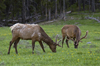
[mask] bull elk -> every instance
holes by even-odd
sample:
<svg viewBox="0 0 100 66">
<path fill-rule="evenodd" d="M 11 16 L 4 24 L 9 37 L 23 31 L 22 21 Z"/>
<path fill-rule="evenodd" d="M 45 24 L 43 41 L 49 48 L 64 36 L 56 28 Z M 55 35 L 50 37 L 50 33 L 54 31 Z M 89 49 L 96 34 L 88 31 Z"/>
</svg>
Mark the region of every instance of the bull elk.
<svg viewBox="0 0 100 66">
<path fill-rule="evenodd" d="M 63 46 L 63 45 L 65 37 L 66 37 L 66 43 L 68 48 L 69 48 L 68 41 L 71 40 L 74 42 L 74 48 L 77 48 L 79 44 L 80 40 L 82 40 L 84 37 L 85 39 L 88 33 L 88 31 L 86 31 L 86 35 L 81 38 L 80 39 L 81 33 L 81 31 L 78 26 L 74 25 L 66 25 L 64 26 L 63 26 L 61 30 L 62 34 L 62 48 Z"/>
<path fill-rule="evenodd" d="M 38 24 L 24 24 L 18 23 L 10 27 L 12 32 L 12 41 L 11 39 L 8 51 L 8 54 L 10 54 L 10 50 L 13 43 L 14 43 L 14 47 L 15 47 L 16 54 L 18 54 L 17 47 L 17 45 L 20 39 L 27 40 L 32 40 L 32 53 L 34 53 L 35 43 L 37 41 L 38 41 L 43 51 L 45 52 L 44 47 L 42 43 L 42 41 L 46 43 L 50 48 L 52 51 L 52 52 L 56 52 L 56 46 L 62 47 L 59 45 L 59 41 L 57 44 L 57 36 L 56 38 L 56 42 L 53 41 L 45 32 Z"/>
</svg>

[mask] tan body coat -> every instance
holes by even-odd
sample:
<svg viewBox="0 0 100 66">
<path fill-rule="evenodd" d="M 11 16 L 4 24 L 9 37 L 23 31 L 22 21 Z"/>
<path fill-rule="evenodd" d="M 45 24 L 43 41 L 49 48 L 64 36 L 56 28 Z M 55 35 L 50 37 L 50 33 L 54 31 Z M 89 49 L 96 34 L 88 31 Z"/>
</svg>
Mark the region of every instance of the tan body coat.
<svg viewBox="0 0 100 66">
<path fill-rule="evenodd" d="M 17 47 L 17 43 L 18 43 L 20 39 L 27 40 L 32 40 L 32 51 L 33 49 L 32 53 L 34 53 L 35 42 L 36 42 L 37 40 L 45 53 L 44 47 L 42 43 L 42 41 L 46 43 L 50 48 L 52 51 L 52 52 L 56 52 L 56 46 L 60 46 L 61 47 L 57 42 L 53 42 L 53 41 L 45 32 L 38 24 L 22 24 L 18 23 L 10 27 L 12 32 L 12 40 L 10 42 L 8 53 L 9 55 L 10 53 L 10 49 L 13 43 L 14 43 L 14 47 L 15 47 L 16 54 L 18 54 Z M 56 39 L 57 41 L 57 38 Z"/>
<path fill-rule="evenodd" d="M 81 38 L 80 39 L 81 33 L 81 31 L 78 26 L 74 25 L 67 25 L 63 26 L 61 30 L 62 34 L 62 48 L 63 46 L 63 45 L 65 37 L 66 37 L 66 41 L 67 47 L 69 47 L 68 42 L 68 40 L 70 40 L 74 41 L 74 47 L 77 48 L 80 40 L 86 37 L 88 32 L 89 31 L 87 31 L 85 36 Z"/>
</svg>

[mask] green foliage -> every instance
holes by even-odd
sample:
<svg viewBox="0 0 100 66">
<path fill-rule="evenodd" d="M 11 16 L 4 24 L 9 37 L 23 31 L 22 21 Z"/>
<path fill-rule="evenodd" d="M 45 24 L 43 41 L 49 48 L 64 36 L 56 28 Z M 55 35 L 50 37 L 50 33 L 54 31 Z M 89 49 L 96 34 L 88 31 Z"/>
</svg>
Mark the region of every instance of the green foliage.
<svg viewBox="0 0 100 66">
<path fill-rule="evenodd" d="M 48 10 L 45 10 L 50 8 L 51 12 L 51 18 L 55 17 L 54 16 L 55 10 L 55 0 L 49 0 L 51 1 L 47 0 L 25 0 L 26 3 L 25 4 L 26 9 L 25 7 L 26 11 L 25 9 L 26 13 L 26 17 L 32 14 L 33 15 L 36 13 L 42 15 L 44 15 L 40 17 L 44 17 L 45 13 L 48 17 Z M 21 12 L 22 13 L 23 13 L 22 10 L 22 0 L 0 0 L 0 20 L 4 19 L 8 19 L 15 18 L 13 19 L 21 18 L 18 16 L 22 16 Z M 65 12 L 69 11 L 69 10 L 73 12 L 77 12 L 78 10 L 78 1 L 76 0 L 65 0 Z M 63 11 L 63 0 L 57 0 L 57 11 L 58 17 Z M 93 12 L 91 10 L 92 6 L 90 5 L 89 4 L 87 0 L 84 2 L 86 2 L 85 6 L 84 7 L 85 7 L 84 11 L 90 13 L 88 12 Z M 100 5 L 95 5 L 96 12 L 99 12 L 100 11 L 99 6 Z M 81 3 L 81 9 L 83 9 L 83 3 Z M 99 3 L 100 1 L 98 0 L 96 0 L 95 3 Z M 89 5 L 91 7 L 89 10 Z M 42 18 L 43 21 L 45 18 Z M 49 18 L 47 17 L 46 17 L 47 19 Z M 84 17 L 81 18 L 84 19 Z M 90 1 L 91 3 L 91 0 Z"/>
<path fill-rule="evenodd" d="M 0 10 L 7 8 L 6 7 L 3 1 L 1 1 L 0 4 Z"/>
<path fill-rule="evenodd" d="M 73 11 L 79 10 L 78 9 L 77 3 L 76 3 L 72 5 L 67 9 Z"/>
<path fill-rule="evenodd" d="M 1 20 L 3 17 L 1 17 L 5 15 L 4 12 L 6 8 L 5 3 L 4 5 L 4 0 L 3 0 L 1 1 L 0 2 L 0 16 Z"/>
<path fill-rule="evenodd" d="M 52 2 L 47 2 L 47 6 L 48 4 L 47 8 L 51 8 L 55 6 L 51 6 L 54 5 L 54 1 L 50 1 Z"/>
<path fill-rule="evenodd" d="M 42 0 L 41 3 L 42 5 L 46 6 L 46 5 L 48 1 L 49 0 Z"/>
</svg>

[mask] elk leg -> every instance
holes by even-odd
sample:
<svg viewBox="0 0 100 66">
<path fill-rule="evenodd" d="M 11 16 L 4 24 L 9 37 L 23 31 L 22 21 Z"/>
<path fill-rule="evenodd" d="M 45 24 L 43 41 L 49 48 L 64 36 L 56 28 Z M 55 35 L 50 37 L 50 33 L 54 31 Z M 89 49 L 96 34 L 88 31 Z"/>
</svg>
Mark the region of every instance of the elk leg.
<svg viewBox="0 0 100 66">
<path fill-rule="evenodd" d="M 62 49 L 63 47 L 63 42 L 64 44 L 65 35 L 62 40 Z"/>
<path fill-rule="evenodd" d="M 13 43 L 14 42 L 10 41 L 9 50 L 8 49 L 8 54 L 10 54 L 10 50 Z"/>
<path fill-rule="evenodd" d="M 35 42 L 35 40 L 32 40 L 32 54 L 34 54 Z"/>
<path fill-rule="evenodd" d="M 66 43 L 68 48 L 69 48 L 68 41 L 69 38 L 67 36 Z"/>
<path fill-rule="evenodd" d="M 18 54 L 17 47 L 18 41 L 19 43 L 20 38 L 19 38 L 15 41 L 14 45 L 16 54 Z"/>
<path fill-rule="evenodd" d="M 16 41 L 17 43 L 19 42 L 20 38 L 18 38 L 14 43 L 13 48 L 15 48 Z M 18 41 L 18 42 L 17 42 L 17 41 Z"/>
<path fill-rule="evenodd" d="M 44 47 L 41 41 L 39 41 L 41 47 L 44 52 L 45 52 Z"/>
<path fill-rule="evenodd" d="M 10 50 L 13 43 L 15 42 L 16 38 L 15 39 L 14 36 L 10 42 L 9 49 L 8 50 L 8 54 L 10 54 Z"/>
</svg>

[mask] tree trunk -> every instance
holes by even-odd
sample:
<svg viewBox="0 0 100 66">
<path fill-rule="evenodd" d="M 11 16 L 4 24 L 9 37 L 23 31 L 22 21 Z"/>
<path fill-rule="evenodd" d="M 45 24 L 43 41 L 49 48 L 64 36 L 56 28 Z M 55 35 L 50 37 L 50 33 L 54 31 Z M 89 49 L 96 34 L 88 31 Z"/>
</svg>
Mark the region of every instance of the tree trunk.
<svg viewBox="0 0 100 66">
<path fill-rule="evenodd" d="M 51 20 L 51 8 L 49 6 L 48 10 L 49 20 Z M 47 0 L 50 2 L 52 0 Z"/>
<path fill-rule="evenodd" d="M 65 0 L 63 0 L 63 18 L 65 21 Z"/>
<path fill-rule="evenodd" d="M 46 19 L 47 21 L 47 15 L 48 17 L 47 10 L 47 3 L 46 1 L 45 13 Z"/>
<path fill-rule="evenodd" d="M 90 1 L 90 0 L 89 1 L 89 12 L 90 10 L 90 6 L 91 8 Z"/>
<path fill-rule="evenodd" d="M 60 0 L 59 3 L 59 9 L 61 15 L 63 10 L 62 5 L 62 1 Z"/>
<path fill-rule="evenodd" d="M 78 0 L 78 6 L 80 12 L 81 10 L 81 0 Z"/>
<path fill-rule="evenodd" d="M 92 0 L 92 12 L 95 12 L 95 0 Z"/>
<path fill-rule="evenodd" d="M 29 16 L 30 16 L 29 5 L 30 5 L 29 2 L 31 0 L 26 0 L 26 17 Z"/>
<path fill-rule="evenodd" d="M 85 12 L 85 0 L 83 0 L 83 9 Z"/>
<path fill-rule="evenodd" d="M 22 23 L 25 23 L 26 13 L 25 1 L 26 0 L 22 0 Z"/>
<path fill-rule="evenodd" d="M 14 4 L 12 7 L 12 21 L 13 23 L 14 15 Z"/>
<path fill-rule="evenodd" d="M 1 23 L 1 15 L 0 16 L 0 25 Z M 1 14 L 1 10 L 0 13 Z"/>
<path fill-rule="evenodd" d="M 49 16 L 49 20 L 51 20 L 51 8 L 48 9 Z"/>
<path fill-rule="evenodd" d="M 57 19 L 57 0 L 55 0 L 55 19 Z"/>
</svg>

